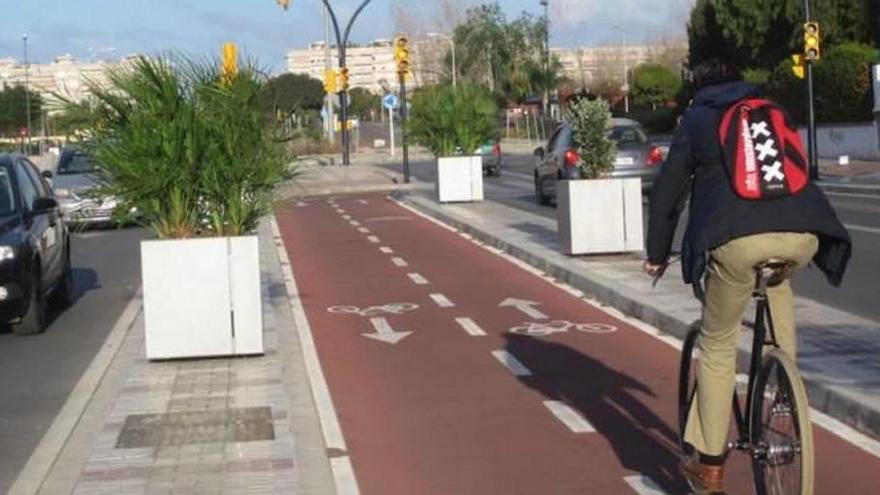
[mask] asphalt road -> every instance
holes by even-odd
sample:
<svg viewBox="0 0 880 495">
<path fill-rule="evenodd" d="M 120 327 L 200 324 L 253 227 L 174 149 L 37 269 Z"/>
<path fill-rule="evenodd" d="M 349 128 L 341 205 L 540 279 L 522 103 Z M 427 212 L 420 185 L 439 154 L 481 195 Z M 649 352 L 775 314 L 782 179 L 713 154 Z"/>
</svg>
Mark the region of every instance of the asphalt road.
<svg viewBox="0 0 880 495">
<path fill-rule="evenodd" d="M 455 234 L 376 194 L 301 201 L 279 207 L 277 217 L 359 487 L 362 495 L 514 493 L 533 494 L 590 493 L 618 495 L 687 493 L 676 467 L 675 402 L 678 350 L 607 312 Z M 873 493 L 880 460 L 816 426 L 817 493 L 831 493 L 845 485 L 849 494 Z M 751 471 L 746 455 L 732 454 L 725 473 L 729 493 L 750 493 Z"/>
<path fill-rule="evenodd" d="M 72 255 L 76 300 L 73 306 L 61 313 L 52 314 L 53 321 L 44 334 L 23 337 L 8 333 L 0 334 L 0 493 L 6 492 L 65 402 L 69 394 L 96 354 L 125 307 L 137 291 L 140 284 L 139 242 L 146 233 L 141 229 L 130 228 L 119 230 L 96 230 L 74 234 L 72 240 Z"/>
<path fill-rule="evenodd" d="M 844 194 L 829 193 L 828 196 L 840 219 L 848 228 L 854 244 L 853 254 L 844 282 L 840 288 L 831 287 L 818 269 L 811 267 L 795 278 L 794 283 L 796 293 L 839 309 L 880 322 L 880 263 L 880 258 L 876 255 L 880 250 L 880 197 L 861 197 Z M 538 206 L 535 201 L 533 179 L 533 158 L 529 155 L 505 155 L 504 170 L 500 178 L 488 177 L 484 179 L 484 194 L 486 199 L 540 214 L 549 218 L 556 218 L 555 208 L 551 206 Z M 433 162 L 413 162 L 411 166 L 411 173 L 421 180 L 434 181 Z M 684 214 L 675 241 L 676 245 L 680 245 L 685 220 Z M 647 206 L 645 216 L 647 228 Z M 397 170 L 401 165 L 394 165 Z"/>
</svg>

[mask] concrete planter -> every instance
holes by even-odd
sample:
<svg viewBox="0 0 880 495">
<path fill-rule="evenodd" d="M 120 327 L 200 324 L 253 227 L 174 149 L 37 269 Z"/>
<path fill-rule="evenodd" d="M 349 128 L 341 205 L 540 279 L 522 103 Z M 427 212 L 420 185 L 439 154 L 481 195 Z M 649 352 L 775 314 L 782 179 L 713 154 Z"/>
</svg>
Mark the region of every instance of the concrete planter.
<svg viewBox="0 0 880 495">
<path fill-rule="evenodd" d="M 440 203 L 483 201 L 483 185 L 482 158 L 478 156 L 457 156 L 455 157 L 442 157 L 437 159 L 436 174 L 436 188 L 437 198 Z"/>
<path fill-rule="evenodd" d="M 628 179 L 569 180 L 557 182 L 557 195 L 558 232 L 563 253 L 572 255 L 585 254 L 615 253 L 641 251 L 643 247 L 643 220 L 641 178 Z"/>
<path fill-rule="evenodd" d="M 222 238 L 142 241 L 141 245 L 146 351 L 147 359 L 161 359 L 263 354 L 263 337 L 258 240 L 257 236 Z"/>
</svg>

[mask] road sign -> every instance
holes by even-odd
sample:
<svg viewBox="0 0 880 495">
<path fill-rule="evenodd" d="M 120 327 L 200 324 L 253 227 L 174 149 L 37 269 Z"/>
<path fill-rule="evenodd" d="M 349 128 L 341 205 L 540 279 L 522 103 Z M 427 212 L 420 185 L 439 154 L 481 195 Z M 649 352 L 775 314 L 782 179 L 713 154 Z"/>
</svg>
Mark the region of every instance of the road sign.
<svg viewBox="0 0 880 495">
<path fill-rule="evenodd" d="M 389 93 L 383 97 L 383 106 L 387 109 L 393 109 L 397 107 L 399 102 L 398 98 L 394 93 Z"/>
</svg>

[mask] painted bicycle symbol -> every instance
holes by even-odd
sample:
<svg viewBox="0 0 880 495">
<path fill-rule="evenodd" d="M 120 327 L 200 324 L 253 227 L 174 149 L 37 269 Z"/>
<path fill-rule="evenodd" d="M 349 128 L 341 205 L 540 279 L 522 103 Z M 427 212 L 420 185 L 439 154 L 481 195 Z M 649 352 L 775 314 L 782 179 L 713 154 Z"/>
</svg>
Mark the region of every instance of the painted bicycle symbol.
<svg viewBox="0 0 880 495">
<path fill-rule="evenodd" d="M 410 311 L 417 309 L 419 305 L 412 303 L 391 303 L 387 304 L 362 308 L 350 305 L 334 306 L 327 308 L 327 312 L 338 314 L 356 314 L 365 317 L 371 317 L 386 314 L 398 315 Z"/>
<path fill-rule="evenodd" d="M 572 331 L 594 334 L 603 334 L 612 333 L 617 331 L 617 327 L 608 324 L 596 323 L 576 323 L 565 320 L 552 320 L 554 321 L 532 322 L 526 322 L 521 325 L 510 328 L 509 333 L 540 337 L 545 336 Z"/>
</svg>

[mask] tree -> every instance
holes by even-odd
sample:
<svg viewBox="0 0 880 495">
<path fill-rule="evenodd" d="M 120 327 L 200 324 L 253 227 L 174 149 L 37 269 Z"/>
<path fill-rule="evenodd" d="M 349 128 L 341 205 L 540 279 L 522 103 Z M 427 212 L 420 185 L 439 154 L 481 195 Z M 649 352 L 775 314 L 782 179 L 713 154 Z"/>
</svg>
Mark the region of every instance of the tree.
<svg viewBox="0 0 880 495">
<path fill-rule="evenodd" d="M 802 0 L 777 0 L 770 2 L 763 0 L 697 0 L 691 15 L 688 30 L 690 49 L 690 62 L 692 66 L 708 59 L 720 58 L 744 68 L 761 68 L 771 70 L 783 59 L 794 53 L 802 51 L 804 13 Z M 851 41 L 860 42 L 871 42 L 874 36 L 875 27 L 871 23 L 872 0 L 852 0 L 844 2 L 837 0 L 812 0 L 813 17 L 821 23 L 823 42 L 828 47 Z"/>
<path fill-rule="evenodd" d="M 26 103 L 28 96 L 23 85 L 17 85 L 10 87 L 4 85 L 0 90 L 0 135 L 11 136 L 20 136 L 20 130 L 27 127 L 28 106 Z M 43 99 L 37 92 L 31 91 L 29 96 L 30 100 L 30 114 L 32 119 L 36 118 L 41 114 L 43 107 Z"/>
<path fill-rule="evenodd" d="M 272 78 L 266 83 L 261 92 L 261 103 L 265 113 L 274 115 L 276 108 L 288 113 L 300 110 L 318 110 L 322 108 L 324 99 L 323 82 L 303 74 L 292 74 L 288 73 Z"/>
<path fill-rule="evenodd" d="M 379 96 L 374 94 L 363 88 L 354 88 L 349 91 L 349 99 L 350 103 L 349 110 L 352 115 L 361 117 L 369 111 L 380 107 L 381 103 Z"/>
<path fill-rule="evenodd" d="M 661 105 L 673 99 L 681 87 L 681 81 L 677 75 L 661 65 L 647 63 L 637 66 L 633 72 L 632 91 L 634 101 L 637 105 L 650 106 L 654 111 Z"/>
</svg>

